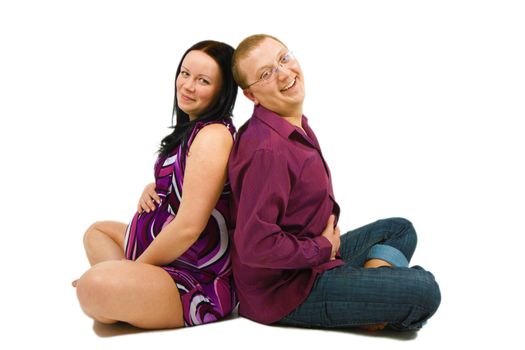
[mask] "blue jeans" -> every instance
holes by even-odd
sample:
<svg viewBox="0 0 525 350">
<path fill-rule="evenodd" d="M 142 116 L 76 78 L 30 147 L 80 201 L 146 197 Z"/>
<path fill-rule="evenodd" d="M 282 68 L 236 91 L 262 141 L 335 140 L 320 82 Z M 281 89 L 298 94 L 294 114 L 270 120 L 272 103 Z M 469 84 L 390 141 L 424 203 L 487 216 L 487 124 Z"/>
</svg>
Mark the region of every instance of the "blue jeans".
<svg viewBox="0 0 525 350">
<path fill-rule="evenodd" d="M 437 311 L 441 298 L 439 287 L 431 273 L 418 266 L 410 268 L 396 265 L 404 262 L 408 265 L 417 244 L 416 232 L 409 221 L 399 218 L 393 218 L 378 221 L 341 235 L 340 253 L 346 264 L 327 271 L 319 275 L 308 298 L 297 308 L 277 323 L 301 327 L 330 328 L 352 327 L 377 324 L 387 322 L 389 328 L 397 330 L 418 330 Z M 394 255 L 394 267 L 363 268 L 365 261 L 371 258 L 380 258 L 383 251 L 389 256 Z M 386 250 L 373 248 L 376 246 L 387 248 Z"/>
</svg>

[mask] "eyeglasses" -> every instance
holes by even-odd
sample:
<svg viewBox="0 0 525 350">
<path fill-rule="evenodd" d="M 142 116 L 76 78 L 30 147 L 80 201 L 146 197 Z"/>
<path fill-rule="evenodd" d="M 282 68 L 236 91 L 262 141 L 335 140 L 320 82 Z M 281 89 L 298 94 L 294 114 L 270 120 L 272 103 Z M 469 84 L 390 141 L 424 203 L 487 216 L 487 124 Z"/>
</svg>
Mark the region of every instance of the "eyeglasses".
<svg viewBox="0 0 525 350">
<path fill-rule="evenodd" d="M 296 59 L 292 52 L 289 51 L 283 55 L 279 60 L 277 65 L 272 66 L 266 69 L 261 73 L 260 78 L 256 81 L 248 85 L 245 89 L 247 89 L 256 84 L 263 81 L 268 82 L 272 81 L 276 77 L 276 73 L 284 68 L 288 69 L 288 65 L 294 63 Z"/>
</svg>

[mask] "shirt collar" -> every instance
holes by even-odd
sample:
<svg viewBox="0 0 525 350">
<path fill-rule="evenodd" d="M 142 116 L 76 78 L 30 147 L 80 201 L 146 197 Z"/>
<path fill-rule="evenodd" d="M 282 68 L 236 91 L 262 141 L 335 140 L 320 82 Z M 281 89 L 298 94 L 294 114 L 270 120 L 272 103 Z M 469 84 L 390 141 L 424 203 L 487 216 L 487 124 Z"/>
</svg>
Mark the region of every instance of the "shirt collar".
<svg viewBox="0 0 525 350">
<path fill-rule="evenodd" d="M 284 138 L 289 138 L 294 132 L 299 134 L 303 137 L 303 133 L 298 130 L 295 126 L 288 122 L 284 119 L 274 112 L 266 108 L 261 105 L 254 106 L 254 111 L 253 116 L 268 125 Z M 305 131 L 310 134 L 310 129 L 308 125 L 308 119 L 302 114 L 302 126 Z"/>
</svg>

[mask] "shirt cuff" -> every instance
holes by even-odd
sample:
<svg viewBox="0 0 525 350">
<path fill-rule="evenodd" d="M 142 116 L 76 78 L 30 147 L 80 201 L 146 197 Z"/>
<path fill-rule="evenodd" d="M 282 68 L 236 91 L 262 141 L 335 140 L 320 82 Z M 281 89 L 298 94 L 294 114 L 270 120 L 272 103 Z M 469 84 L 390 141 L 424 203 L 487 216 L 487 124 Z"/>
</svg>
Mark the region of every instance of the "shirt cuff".
<svg viewBox="0 0 525 350">
<path fill-rule="evenodd" d="M 319 248 L 319 253 L 320 259 L 319 263 L 323 263 L 330 260 L 331 256 L 332 248 L 332 246 L 329 240 L 323 236 L 318 236 L 312 239 L 318 244 Z"/>
<path fill-rule="evenodd" d="M 408 261 L 404 255 L 401 251 L 391 246 L 378 244 L 372 247 L 367 255 L 367 259 L 380 259 L 385 261 L 397 267 L 408 267 Z"/>
</svg>

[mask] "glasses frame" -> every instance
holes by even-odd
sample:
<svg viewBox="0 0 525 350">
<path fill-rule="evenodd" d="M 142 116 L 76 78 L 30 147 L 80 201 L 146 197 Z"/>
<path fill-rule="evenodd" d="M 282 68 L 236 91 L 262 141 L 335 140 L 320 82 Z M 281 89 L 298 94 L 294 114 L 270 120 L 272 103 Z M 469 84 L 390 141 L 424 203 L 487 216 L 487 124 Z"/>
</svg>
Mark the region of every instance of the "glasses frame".
<svg viewBox="0 0 525 350">
<path fill-rule="evenodd" d="M 281 69 L 286 67 L 286 69 L 289 63 L 295 62 L 295 57 L 292 51 L 287 51 L 280 59 L 281 61 L 284 57 L 288 57 L 289 59 L 288 61 L 284 63 L 278 62 L 278 65 L 273 65 L 270 70 L 270 75 L 266 78 L 260 78 L 256 81 L 248 85 L 247 85 L 245 89 L 247 89 L 256 84 L 262 81 L 267 81 L 267 82 L 271 81 L 272 77 L 275 77 L 275 74 Z"/>
</svg>

